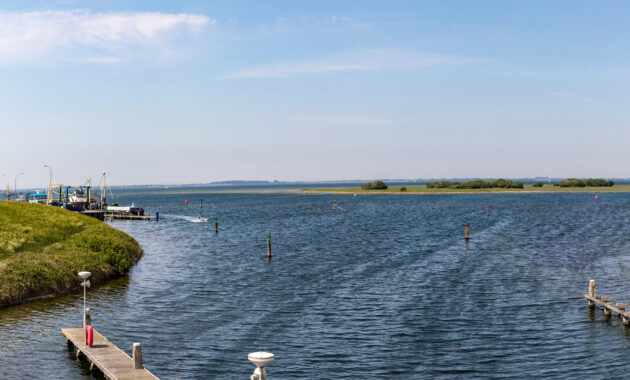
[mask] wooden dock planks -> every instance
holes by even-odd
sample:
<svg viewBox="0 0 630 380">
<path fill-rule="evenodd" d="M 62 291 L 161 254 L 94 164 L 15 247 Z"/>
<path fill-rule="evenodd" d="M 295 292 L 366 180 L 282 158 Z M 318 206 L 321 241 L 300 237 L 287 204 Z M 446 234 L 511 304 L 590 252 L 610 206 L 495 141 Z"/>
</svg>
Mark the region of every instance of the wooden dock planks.
<svg viewBox="0 0 630 380">
<path fill-rule="evenodd" d="M 134 369 L 134 361 L 123 351 L 110 342 L 102 335 L 95 330 L 93 334 L 93 346 L 89 347 L 85 345 L 84 330 L 80 327 L 76 328 L 62 328 L 61 332 L 91 363 L 102 371 L 106 378 L 113 380 L 159 380 L 156 376 L 152 374 L 146 369 Z"/>
<path fill-rule="evenodd" d="M 111 214 L 106 214 L 105 217 L 106 218 L 124 220 L 154 220 L 157 218 L 153 215 L 133 215 Z"/>
<path fill-rule="evenodd" d="M 617 313 L 622 319 L 624 325 L 630 325 L 630 312 L 625 311 L 625 307 L 619 307 L 619 305 L 623 305 L 625 304 L 613 305 L 611 304 L 612 298 L 604 296 L 600 298 L 593 297 L 587 294 L 584 294 L 584 297 L 592 303 L 600 305 L 606 316 L 609 316 L 611 312 Z"/>
<path fill-rule="evenodd" d="M 80 212 L 81 214 L 96 218 L 97 219 L 103 221 L 105 216 L 105 212 L 101 210 L 85 210 Z"/>
<path fill-rule="evenodd" d="M 597 298 L 592 297 L 587 294 L 584 294 L 584 297 L 588 300 L 600 305 L 604 309 L 608 309 L 622 316 L 627 316 L 625 317 L 630 318 L 630 312 L 627 312 L 610 303 L 613 299 L 604 300 Z M 605 296 L 601 297 L 604 298 Z"/>
</svg>

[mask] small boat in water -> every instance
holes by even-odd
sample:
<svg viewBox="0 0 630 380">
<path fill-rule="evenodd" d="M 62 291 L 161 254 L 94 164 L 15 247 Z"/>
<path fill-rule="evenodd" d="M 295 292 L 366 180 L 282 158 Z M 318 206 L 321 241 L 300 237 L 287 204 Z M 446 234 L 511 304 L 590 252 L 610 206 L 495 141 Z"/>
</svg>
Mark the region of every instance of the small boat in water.
<svg viewBox="0 0 630 380">
<path fill-rule="evenodd" d="M 132 202 L 132 206 L 106 206 L 105 208 L 106 212 L 111 213 L 113 213 L 125 215 L 131 215 L 144 216 L 144 209 L 140 207 L 136 207 Z"/>
</svg>

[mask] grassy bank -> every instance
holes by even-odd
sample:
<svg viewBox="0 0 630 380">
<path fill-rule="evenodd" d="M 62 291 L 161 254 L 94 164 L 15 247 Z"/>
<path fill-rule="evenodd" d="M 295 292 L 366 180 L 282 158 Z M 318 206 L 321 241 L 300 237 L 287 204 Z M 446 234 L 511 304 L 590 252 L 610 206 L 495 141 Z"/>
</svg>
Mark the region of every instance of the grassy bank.
<svg viewBox="0 0 630 380">
<path fill-rule="evenodd" d="M 83 270 L 92 272 L 91 283 L 98 283 L 108 278 L 126 273 L 141 255 L 141 248 L 135 240 L 126 234 L 98 220 L 55 207 L 33 204 L 10 202 L 0 202 L 0 307 L 30 298 L 60 292 L 78 286 L 80 281 L 76 273 Z"/>
<path fill-rule="evenodd" d="M 630 191 L 630 185 L 616 185 L 609 187 L 561 187 L 550 185 L 546 185 L 542 187 L 534 187 L 530 185 L 525 185 L 523 189 L 505 188 L 460 189 L 442 188 L 428 188 L 424 185 L 420 186 L 406 186 L 407 191 L 401 193 L 401 187 L 390 187 L 385 190 L 363 190 L 360 188 L 339 188 L 317 189 L 302 189 L 303 193 L 363 194 L 449 194 L 462 193 L 466 194 L 473 193 L 543 193 L 547 192 L 552 193 L 588 192 L 592 193 L 618 191 Z"/>
</svg>

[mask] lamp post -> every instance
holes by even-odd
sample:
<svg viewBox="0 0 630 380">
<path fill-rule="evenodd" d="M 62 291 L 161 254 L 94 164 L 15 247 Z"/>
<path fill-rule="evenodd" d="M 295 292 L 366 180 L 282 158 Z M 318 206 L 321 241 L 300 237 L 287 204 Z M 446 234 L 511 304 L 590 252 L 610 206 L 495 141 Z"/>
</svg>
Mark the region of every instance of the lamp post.
<svg viewBox="0 0 630 380">
<path fill-rule="evenodd" d="M 15 199 L 17 200 L 17 193 L 18 195 L 17 188 L 17 179 L 20 175 L 24 175 L 26 173 L 20 173 L 16 175 L 14 181 L 15 198 L 16 197 Z"/>
<path fill-rule="evenodd" d="M 83 319 L 83 330 L 85 334 L 86 316 L 86 288 L 90 286 L 90 282 L 87 279 L 91 276 L 91 272 L 83 271 L 78 273 L 78 274 L 83 280 L 82 284 L 81 282 L 81 286 L 83 286 L 84 290 L 84 298 Z"/>
<path fill-rule="evenodd" d="M 52 168 L 48 165 L 43 165 L 43 167 L 45 167 L 49 169 L 49 185 L 47 193 L 47 204 L 50 204 L 51 199 L 50 199 L 52 194 L 51 193 L 52 179 L 53 175 Z"/>
</svg>

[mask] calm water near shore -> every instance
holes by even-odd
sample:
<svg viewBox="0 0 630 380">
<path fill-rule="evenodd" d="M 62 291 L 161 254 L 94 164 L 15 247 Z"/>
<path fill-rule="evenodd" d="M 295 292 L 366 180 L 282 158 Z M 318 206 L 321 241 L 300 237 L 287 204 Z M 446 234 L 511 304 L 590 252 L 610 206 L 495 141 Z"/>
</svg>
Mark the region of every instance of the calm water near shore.
<svg viewBox="0 0 630 380">
<path fill-rule="evenodd" d="M 606 323 L 600 311 L 590 314 L 582 294 L 588 292 L 588 279 L 597 279 L 598 293 L 614 297 L 616 301 L 630 303 L 630 193 L 601 194 L 597 202 L 591 194 L 507 194 L 376 196 L 265 194 L 169 193 L 122 193 L 120 204 L 134 203 L 160 215 L 159 223 L 116 221 L 111 224 L 135 237 L 144 248 L 144 256 L 127 276 L 87 290 L 95 328 L 130 354 L 132 342 L 142 342 L 144 365 L 162 379 L 246 379 L 254 372 L 246 353 L 261 350 L 276 353 L 276 360 L 269 366 L 270 379 L 539 378 L 624 378 L 630 371 L 630 333 L 616 316 Z M 90 379 L 86 366 L 73 359 L 59 328 L 81 325 L 82 290 L 59 297 L 0 310 L 0 379 Z M 273 260 L 266 259 L 266 234 L 272 233 Z M 463 238 L 464 223 L 471 222 L 471 240 L 467 244 Z M 219 219 L 220 234 L 215 235 L 212 219 Z M 206 224 L 193 222 L 198 216 L 210 219 Z M 491 216 L 485 214 L 489 203 L 493 206 Z M 332 212 L 333 198 L 339 208 Z"/>
</svg>

